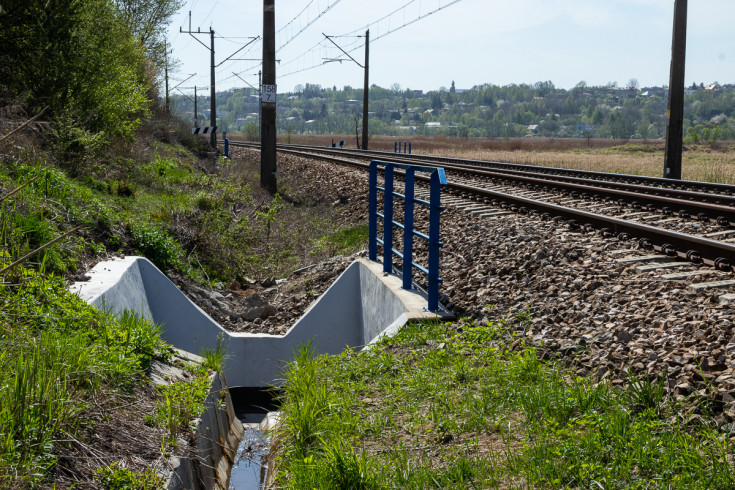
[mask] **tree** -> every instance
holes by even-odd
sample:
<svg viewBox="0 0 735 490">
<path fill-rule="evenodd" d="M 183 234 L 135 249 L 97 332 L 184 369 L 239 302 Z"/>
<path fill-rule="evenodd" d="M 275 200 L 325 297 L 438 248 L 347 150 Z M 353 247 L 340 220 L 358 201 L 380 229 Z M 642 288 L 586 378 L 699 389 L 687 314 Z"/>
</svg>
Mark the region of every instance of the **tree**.
<svg viewBox="0 0 735 490">
<path fill-rule="evenodd" d="M 115 6 L 121 19 L 125 22 L 129 30 L 140 42 L 147 56 L 161 69 L 164 65 L 164 54 L 167 48 L 166 37 L 166 29 L 173 17 L 183 4 L 183 0 L 113 0 Z"/>
<path fill-rule="evenodd" d="M 147 76 L 146 61 L 140 45 L 106 0 L 60 0 L 53 2 L 41 0 L 3 1 L 7 13 L 0 15 L 0 73 L 5 84 L 15 95 L 27 94 L 32 109 L 48 106 L 50 118 L 64 117 L 79 121 L 85 129 L 110 135 L 131 136 L 137 124 L 137 116 L 148 108 L 149 100 L 145 94 L 152 85 L 152 80 Z"/>
</svg>

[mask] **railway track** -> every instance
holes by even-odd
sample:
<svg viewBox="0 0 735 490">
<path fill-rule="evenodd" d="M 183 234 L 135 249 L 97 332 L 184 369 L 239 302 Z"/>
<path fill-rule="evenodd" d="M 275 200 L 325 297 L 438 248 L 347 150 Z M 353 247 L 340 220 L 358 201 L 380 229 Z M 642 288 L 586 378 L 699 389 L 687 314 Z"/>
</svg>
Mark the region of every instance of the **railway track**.
<svg viewBox="0 0 735 490">
<path fill-rule="evenodd" d="M 732 225 L 718 223 L 716 218 L 705 221 L 674 209 L 668 214 L 659 207 L 636 206 L 625 200 L 585 197 L 555 188 L 552 178 L 546 189 L 473 174 L 444 165 L 451 187 L 441 198 L 447 210 L 442 225 L 442 301 L 453 313 L 477 323 L 508 319 L 510 349 L 534 344 L 542 359 L 560 359 L 582 376 L 608 381 L 614 386 L 625 386 L 631 376 L 663 379 L 669 396 L 711 409 L 721 430 L 735 429 L 735 293 L 731 268 L 724 260 L 735 260 L 727 236 L 735 236 Z M 354 151 L 329 151 L 325 156 L 315 156 L 316 149 L 278 148 L 295 155 L 278 161 L 283 180 L 293 187 L 295 179 L 309 183 L 310 191 L 326 205 L 339 208 L 339 212 L 359 220 L 367 208 L 362 170 L 370 159 L 392 160 L 393 154 L 369 154 L 360 158 Z M 253 163 L 256 155 L 235 149 L 233 159 Z M 422 264 L 424 250 L 416 250 L 416 261 Z M 339 164 L 315 165 L 316 158 Z M 516 324 L 515 314 L 525 315 L 526 320 Z M 685 253 L 698 247 L 698 253 Z M 718 193 L 727 197 L 727 189 Z"/>
<path fill-rule="evenodd" d="M 597 232 L 604 237 L 612 237 L 625 241 L 634 241 L 637 248 L 657 253 L 664 257 L 710 266 L 722 272 L 731 272 L 735 263 L 735 244 L 727 241 L 735 237 L 735 187 L 719 184 L 672 182 L 666 180 L 580 171 L 572 171 L 490 162 L 464 161 L 444 158 L 436 159 L 423 156 L 361 151 L 287 145 L 279 145 L 280 152 L 320 159 L 340 164 L 366 168 L 371 159 L 445 167 L 449 181 L 448 193 L 451 197 L 445 203 L 482 216 L 499 216 L 505 213 L 529 214 L 564 222 L 571 229 L 583 232 Z M 233 142 L 233 146 L 258 147 L 252 144 Z"/>
</svg>

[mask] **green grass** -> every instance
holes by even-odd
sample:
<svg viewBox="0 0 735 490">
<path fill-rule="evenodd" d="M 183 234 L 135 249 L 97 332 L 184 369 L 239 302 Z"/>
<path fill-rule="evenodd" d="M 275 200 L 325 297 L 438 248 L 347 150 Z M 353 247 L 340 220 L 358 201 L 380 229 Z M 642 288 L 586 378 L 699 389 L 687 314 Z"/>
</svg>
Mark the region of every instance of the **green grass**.
<svg viewBox="0 0 735 490">
<path fill-rule="evenodd" d="M 206 408 L 204 402 L 209 392 L 210 380 L 207 371 L 197 373 L 193 380 L 180 381 L 158 387 L 160 399 L 156 406 L 155 413 L 147 419 L 147 423 L 164 427 L 168 435 L 164 443 L 175 446 L 177 442 L 177 437 L 181 432 L 196 429 L 190 425 Z"/>
<path fill-rule="evenodd" d="M 394 338 L 384 340 L 374 349 L 360 352 L 348 351 L 338 356 L 311 356 L 308 346 L 297 353 L 286 374 L 280 426 L 274 434 L 278 443 L 277 485 L 287 488 L 730 488 L 735 485 L 729 434 L 718 433 L 705 414 L 700 424 L 687 425 L 679 415 L 681 409 L 665 396 L 662 381 L 633 377 L 625 390 L 579 377 L 556 364 L 540 361 L 533 347 L 511 352 L 506 347 L 513 339 L 505 322 L 493 324 L 441 324 L 409 325 Z"/>
<path fill-rule="evenodd" d="M 318 240 L 314 251 L 326 251 L 328 255 L 343 254 L 348 254 L 366 247 L 368 238 L 368 225 L 361 225 L 340 230 L 325 236 Z"/>
<path fill-rule="evenodd" d="M 0 486 L 7 488 L 33 487 L 43 481 L 45 475 L 54 465 L 59 446 L 75 434 L 81 422 L 77 416 L 93 396 L 114 396 L 115 392 L 128 390 L 142 379 L 144 369 L 155 359 L 167 359 L 171 351 L 160 339 L 157 328 L 141 318 L 128 314 L 119 320 L 88 305 L 77 296 L 69 293 L 62 279 L 42 276 L 31 269 L 15 268 L 9 284 L 0 287 L 0 437 Z"/>
<path fill-rule="evenodd" d="M 78 418 L 98 399 L 129 399 L 147 380 L 145 371 L 154 359 L 167 359 L 171 351 L 160 339 L 159 328 L 130 313 L 116 319 L 85 304 L 80 298 L 67 292 L 63 278 L 86 272 L 88 267 L 112 253 L 142 254 L 160 267 L 211 284 L 242 278 L 282 277 L 301 265 L 304 258 L 312 262 L 326 257 L 326 252 L 345 251 L 364 238 L 354 238 L 354 229 L 340 234 L 332 205 L 317 202 L 294 186 L 288 202 L 259 191 L 257 170 L 247 162 L 197 160 L 203 149 L 160 142 L 148 139 L 96 150 L 94 160 L 67 154 L 57 161 L 53 139 L 43 147 L 21 144 L 5 147 L 0 159 L 0 269 L 72 230 L 78 230 L 15 265 L 0 276 L 0 488 L 28 488 L 53 485 L 48 479 L 62 450 L 69 440 L 81 438 L 89 426 Z M 222 346 L 204 354 L 205 366 L 195 369 L 195 382 L 160 389 L 156 413 L 149 416 L 153 432 L 166 428 L 168 438 L 161 447 L 176 439 L 201 408 L 203 384 L 212 370 L 221 370 L 225 360 Z M 111 465 L 96 477 L 112 488 L 134 487 L 151 476 Z M 327 249 L 309 254 L 323 236 Z"/>
<path fill-rule="evenodd" d="M 216 347 L 214 349 L 208 348 L 204 348 L 199 355 L 204 359 L 203 365 L 207 370 L 219 373 L 223 373 L 225 363 L 227 359 L 226 353 L 227 349 L 226 341 L 223 334 L 221 332 L 217 337 Z"/>
</svg>

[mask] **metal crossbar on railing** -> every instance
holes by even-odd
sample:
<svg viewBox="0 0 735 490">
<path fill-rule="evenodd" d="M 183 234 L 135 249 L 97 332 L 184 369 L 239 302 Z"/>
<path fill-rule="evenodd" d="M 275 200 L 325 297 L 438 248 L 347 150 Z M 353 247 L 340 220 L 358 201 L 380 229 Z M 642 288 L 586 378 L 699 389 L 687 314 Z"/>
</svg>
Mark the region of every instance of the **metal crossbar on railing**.
<svg viewBox="0 0 735 490">
<path fill-rule="evenodd" d="M 370 260 L 377 260 L 377 248 L 379 244 L 383 246 L 383 272 L 393 273 L 392 255 L 398 256 L 403 262 L 402 269 L 403 289 L 413 289 L 412 273 L 415 268 L 427 276 L 428 282 L 427 292 L 428 298 L 427 311 L 438 311 L 438 288 L 442 280 L 439 276 L 439 251 L 442 246 L 440 238 L 441 188 L 447 186 L 446 176 L 443 168 L 421 166 L 378 161 L 374 160 L 370 163 L 369 172 L 369 238 L 368 251 Z M 415 172 L 430 172 L 430 201 L 415 198 Z M 413 245 L 414 237 L 427 240 L 429 249 L 428 268 L 413 262 Z M 414 212 L 415 204 L 429 208 L 429 235 L 414 230 Z M 394 192 L 394 168 L 405 169 L 405 188 L 404 195 Z M 394 220 L 393 215 L 394 198 L 402 199 L 404 203 L 404 222 L 400 223 Z M 403 253 L 393 248 L 393 227 L 403 230 Z M 378 167 L 384 167 L 384 187 L 379 187 L 377 181 Z M 378 191 L 383 193 L 383 213 L 378 213 Z M 383 238 L 378 238 L 378 218 L 383 220 Z"/>
</svg>

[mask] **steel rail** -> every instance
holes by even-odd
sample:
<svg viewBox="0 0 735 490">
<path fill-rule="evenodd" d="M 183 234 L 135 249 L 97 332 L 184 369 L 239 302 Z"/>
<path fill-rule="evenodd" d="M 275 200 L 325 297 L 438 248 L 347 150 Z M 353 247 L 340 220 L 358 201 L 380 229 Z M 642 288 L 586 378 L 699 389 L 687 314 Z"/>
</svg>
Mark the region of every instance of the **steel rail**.
<svg viewBox="0 0 735 490">
<path fill-rule="evenodd" d="M 391 152 L 370 150 L 362 150 L 347 148 L 334 149 L 344 153 L 364 154 L 368 157 L 375 158 L 377 154 L 383 157 L 400 156 L 406 159 L 415 159 L 445 163 L 455 163 L 481 167 L 492 167 L 498 169 L 505 169 L 523 172 L 535 172 L 547 175 L 570 176 L 576 176 L 609 182 L 617 181 L 658 187 L 662 189 L 700 189 L 707 193 L 723 193 L 727 195 L 735 195 L 735 185 L 729 184 L 697 181 L 675 180 L 655 177 L 626 174 L 615 174 L 606 172 L 561 168 L 493 161 L 473 160 L 439 156 L 415 154 L 399 154 Z M 305 148 L 331 150 L 328 148 L 301 146 Z"/>
<path fill-rule="evenodd" d="M 639 185 L 619 183 L 565 176 L 556 176 L 551 181 L 543 174 L 536 172 L 527 173 L 516 171 L 505 173 L 479 169 L 468 165 L 449 164 L 444 166 L 445 169 L 505 182 L 519 184 L 538 190 L 550 191 L 557 190 L 568 193 L 574 196 L 602 199 L 622 205 L 628 203 L 634 207 L 646 207 L 651 212 L 658 210 L 666 214 L 678 213 L 681 218 L 693 217 L 702 221 L 712 220 L 724 227 L 735 223 L 735 196 L 712 194 L 704 194 L 690 191 L 668 190 Z M 437 164 L 414 159 L 406 159 L 404 154 L 392 154 L 391 161 L 402 163 L 418 163 L 432 165 Z M 306 147 L 307 153 L 333 153 L 331 148 Z M 302 145 L 283 145 L 282 151 L 301 151 Z M 664 195 L 655 193 L 661 191 Z"/>
<path fill-rule="evenodd" d="M 546 218 L 566 221 L 571 228 L 586 231 L 598 230 L 602 236 L 610 237 L 614 236 L 620 239 L 637 239 L 640 247 L 655 250 L 667 255 L 696 263 L 703 263 L 724 271 L 730 271 L 735 263 L 735 245 L 723 242 L 695 236 L 580 210 L 468 185 L 449 182 L 448 187 L 449 192 L 462 192 L 489 200 L 491 204 L 525 214 L 536 213 Z M 333 156 L 318 155 L 285 148 L 280 150 L 287 153 L 316 158 L 363 168 L 368 168 L 368 164 Z M 422 176 L 416 176 L 417 181 L 429 180 Z"/>
</svg>

